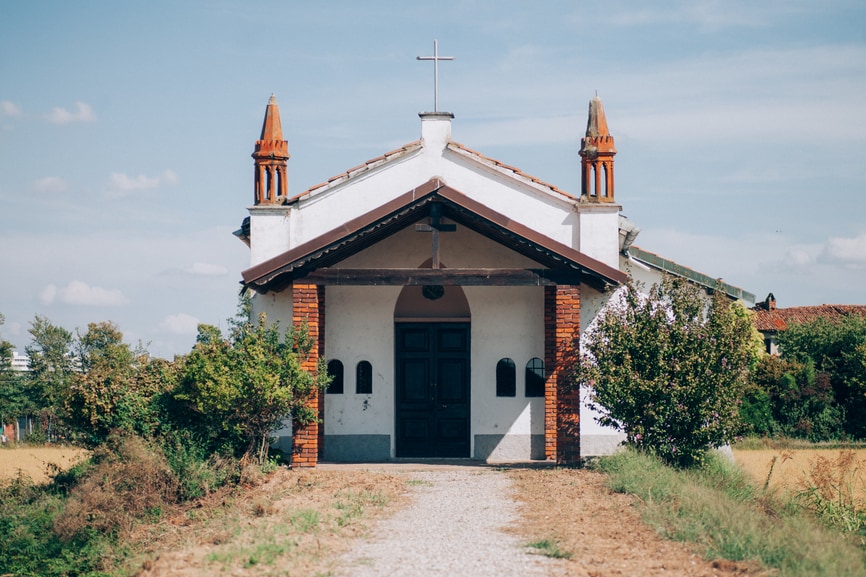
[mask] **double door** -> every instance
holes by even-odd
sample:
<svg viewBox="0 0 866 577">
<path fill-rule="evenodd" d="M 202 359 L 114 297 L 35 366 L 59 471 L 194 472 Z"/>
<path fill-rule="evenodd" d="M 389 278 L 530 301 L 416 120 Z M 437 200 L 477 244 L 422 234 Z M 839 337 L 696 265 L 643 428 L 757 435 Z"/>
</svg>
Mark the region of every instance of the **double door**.
<svg viewBox="0 0 866 577">
<path fill-rule="evenodd" d="M 470 323 L 396 323 L 396 456 L 402 458 L 469 458 L 470 452 Z"/>
</svg>

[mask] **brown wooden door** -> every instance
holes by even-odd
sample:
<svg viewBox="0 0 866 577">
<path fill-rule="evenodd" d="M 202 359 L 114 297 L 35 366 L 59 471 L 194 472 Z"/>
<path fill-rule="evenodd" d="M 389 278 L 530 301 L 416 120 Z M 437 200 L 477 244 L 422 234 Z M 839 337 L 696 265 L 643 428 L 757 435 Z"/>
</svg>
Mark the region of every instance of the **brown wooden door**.
<svg viewBox="0 0 866 577">
<path fill-rule="evenodd" d="M 468 458 L 470 454 L 470 329 L 469 323 L 397 323 L 396 328 L 396 457 Z"/>
</svg>

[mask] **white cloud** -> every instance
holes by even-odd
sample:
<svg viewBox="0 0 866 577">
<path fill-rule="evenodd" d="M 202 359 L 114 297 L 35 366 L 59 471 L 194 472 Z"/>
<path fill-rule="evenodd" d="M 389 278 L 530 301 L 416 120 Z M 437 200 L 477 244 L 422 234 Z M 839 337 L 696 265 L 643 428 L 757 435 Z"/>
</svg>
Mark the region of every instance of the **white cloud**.
<svg viewBox="0 0 866 577">
<path fill-rule="evenodd" d="M 172 185 L 178 183 L 178 178 L 177 174 L 172 170 L 168 169 L 163 172 L 162 179 L 164 183 Z"/>
<path fill-rule="evenodd" d="M 831 238 L 825 243 L 819 256 L 819 260 L 823 262 L 838 264 L 848 268 L 862 268 L 866 267 L 866 233 L 863 233 L 858 236 L 851 238 Z"/>
<path fill-rule="evenodd" d="M 228 268 L 222 265 L 209 263 L 195 262 L 189 268 L 185 269 L 185 272 L 195 275 L 208 276 L 221 276 L 228 273 Z"/>
<path fill-rule="evenodd" d="M 186 313 L 179 313 L 175 315 L 168 315 L 160 322 L 159 327 L 162 330 L 173 334 L 182 335 L 193 335 L 197 334 L 198 327 L 200 320 L 193 316 Z"/>
<path fill-rule="evenodd" d="M 53 285 L 48 285 L 41 290 L 39 299 L 41 303 L 47 305 L 51 304 L 55 301 L 57 294 L 57 286 Z"/>
<path fill-rule="evenodd" d="M 62 125 L 78 122 L 92 122 L 96 121 L 96 116 L 91 107 L 86 103 L 79 101 L 75 103 L 75 111 L 70 111 L 64 108 L 58 107 L 53 108 L 51 112 L 45 115 L 49 122 Z"/>
<path fill-rule="evenodd" d="M 91 286 L 81 281 L 72 281 L 65 287 L 59 288 L 52 284 L 46 286 L 40 293 L 40 301 L 46 305 L 52 304 L 56 301 L 66 304 L 85 306 L 121 306 L 127 304 L 128 300 L 123 294 L 121 290 L 113 289 L 105 289 L 101 287 Z"/>
<path fill-rule="evenodd" d="M 786 269 L 807 267 L 815 263 L 815 259 L 811 252 L 801 247 L 791 247 L 785 251 L 783 258 L 781 260 L 782 270 Z"/>
<path fill-rule="evenodd" d="M 4 101 L 0 101 L 0 116 L 17 117 L 22 115 L 22 111 L 20 107 L 14 103 L 10 101 L 2 100 Z"/>
<path fill-rule="evenodd" d="M 41 193 L 56 193 L 68 191 L 68 185 L 66 181 L 59 177 L 51 176 L 47 176 L 36 181 L 33 186 L 34 190 Z"/>
<path fill-rule="evenodd" d="M 178 176 L 173 170 L 166 170 L 160 175 L 150 177 L 143 174 L 133 177 L 123 173 L 111 173 L 108 185 L 108 192 L 110 196 L 117 197 L 123 196 L 138 191 L 149 190 L 157 188 L 163 185 L 172 185 L 178 183 Z"/>
</svg>

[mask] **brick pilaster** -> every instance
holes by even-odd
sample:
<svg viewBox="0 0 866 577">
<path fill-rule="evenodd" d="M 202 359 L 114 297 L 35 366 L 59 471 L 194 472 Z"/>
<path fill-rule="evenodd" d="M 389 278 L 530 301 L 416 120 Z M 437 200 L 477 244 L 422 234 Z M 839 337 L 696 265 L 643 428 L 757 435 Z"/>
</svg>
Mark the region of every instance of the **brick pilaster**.
<svg viewBox="0 0 866 577">
<path fill-rule="evenodd" d="M 313 345 L 309 355 L 302 363 L 302 368 L 309 371 L 316 371 L 318 359 L 324 349 L 324 289 L 316 286 L 295 284 L 292 288 L 293 325 L 297 327 L 306 323 Z M 291 461 L 293 467 L 315 467 L 318 460 L 324 423 L 314 422 L 303 427 L 293 424 L 293 449 Z M 319 414 L 319 421 L 323 418 L 324 404 L 323 391 L 318 391 L 309 397 L 308 404 Z"/>
<path fill-rule="evenodd" d="M 580 291 L 577 285 L 563 285 L 554 287 L 545 287 L 544 305 L 545 323 L 545 365 L 547 369 L 545 389 L 545 455 L 548 460 L 554 460 L 560 464 L 578 464 L 580 460 L 579 411 L 579 389 L 568 382 L 568 366 L 575 361 L 577 341 L 580 329 Z"/>
</svg>

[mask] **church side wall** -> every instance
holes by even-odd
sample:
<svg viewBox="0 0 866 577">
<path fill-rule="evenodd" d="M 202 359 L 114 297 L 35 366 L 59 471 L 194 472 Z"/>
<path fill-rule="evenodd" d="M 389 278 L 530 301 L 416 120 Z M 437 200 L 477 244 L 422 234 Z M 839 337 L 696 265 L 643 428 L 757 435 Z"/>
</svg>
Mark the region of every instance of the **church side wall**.
<svg viewBox="0 0 866 577">
<path fill-rule="evenodd" d="M 580 429 L 581 447 L 581 458 L 613 454 L 625 439 L 625 435 L 609 427 L 603 427 L 595 420 L 601 415 L 589 406 L 591 391 L 587 386 L 581 385 Z M 602 293 L 586 285 L 581 286 L 581 335 L 583 340 L 591 329 L 593 321 L 609 302 L 615 292 Z"/>
</svg>

